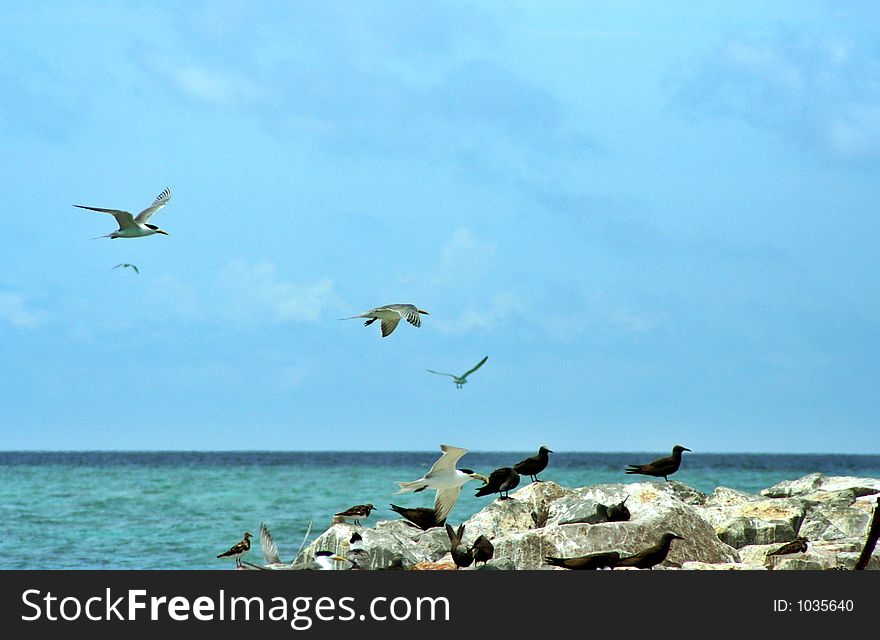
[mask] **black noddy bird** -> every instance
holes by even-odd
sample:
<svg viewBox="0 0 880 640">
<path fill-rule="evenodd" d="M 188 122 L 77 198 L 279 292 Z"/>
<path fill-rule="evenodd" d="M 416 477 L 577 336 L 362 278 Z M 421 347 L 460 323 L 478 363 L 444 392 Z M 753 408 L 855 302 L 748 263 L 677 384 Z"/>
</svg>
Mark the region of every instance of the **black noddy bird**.
<svg viewBox="0 0 880 640">
<path fill-rule="evenodd" d="M 486 563 L 494 557 L 494 546 L 488 538 L 484 535 L 480 535 L 475 541 L 471 550 L 475 564 L 481 562 Z"/>
<path fill-rule="evenodd" d="M 572 570 L 595 570 L 605 568 L 613 568 L 620 558 L 620 554 L 616 551 L 600 552 L 577 557 L 565 558 L 547 556 L 545 559 L 546 563 L 553 566 L 557 566 Z"/>
<path fill-rule="evenodd" d="M 389 508 L 399 514 L 410 523 L 425 531 L 435 527 L 442 527 L 445 523 L 445 518 L 437 521 L 435 509 L 422 507 L 418 508 L 405 508 L 391 503 Z"/>
<path fill-rule="evenodd" d="M 476 491 L 475 496 L 479 497 L 489 495 L 493 493 L 499 493 L 501 500 L 510 499 L 508 494 L 510 490 L 516 488 L 520 481 L 520 475 L 511 467 L 503 467 L 493 471 L 488 478 L 488 482 Z"/>
<path fill-rule="evenodd" d="M 635 567 L 641 569 L 649 569 L 665 560 L 673 540 L 685 540 L 683 538 L 674 533 L 669 532 L 662 535 L 660 542 L 639 553 L 619 559 L 616 563 L 614 567 Z"/>
<path fill-rule="evenodd" d="M 692 451 L 682 445 L 674 445 L 671 456 L 658 459 L 646 464 L 636 465 L 629 465 L 625 472 L 628 474 L 639 474 L 657 477 L 663 477 L 668 482 L 668 476 L 676 472 L 679 468 L 683 451 Z"/>
<path fill-rule="evenodd" d="M 629 496 L 628 495 L 619 503 L 608 506 L 607 513 L 608 522 L 628 521 L 631 515 L 628 508 L 624 505 Z"/>
<path fill-rule="evenodd" d="M 778 549 L 768 554 L 769 555 L 782 555 L 796 553 L 802 553 L 807 551 L 807 545 L 808 541 L 807 538 L 798 536 L 792 541 L 785 544 Z"/>
<path fill-rule="evenodd" d="M 453 561 L 457 568 L 465 568 L 471 565 L 474 561 L 474 557 L 471 551 L 462 541 L 465 525 L 461 524 L 456 532 L 448 523 L 445 526 L 450 542 L 450 549 Z"/>
<path fill-rule="evenodd" d="M 528 475 L 533 482 L 541 482 L 536 476 L 547 467 L 549 460 L 549 454 L 554 452 L 545 446 L 541 446 L 537 455 L 525 459 L 517 463 L 513 468 L 521 475 Z"/>
</svg>

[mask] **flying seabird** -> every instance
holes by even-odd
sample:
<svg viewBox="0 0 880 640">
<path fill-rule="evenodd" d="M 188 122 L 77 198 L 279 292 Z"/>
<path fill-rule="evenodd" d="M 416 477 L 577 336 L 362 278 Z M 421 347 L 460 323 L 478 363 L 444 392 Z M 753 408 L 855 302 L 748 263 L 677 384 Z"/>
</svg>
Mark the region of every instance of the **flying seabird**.
<svg viewBox="0 0 880 640">
<path fill-rule="evenodd" d="M 233 546 L 225 552 L 218 555 L 217 558 L 234 558 L 236 562 L 236 567 L 242 567 L 241 557 L 248 553 L 251 547 L 250 539 L 253 535 L 246 531 L 244 534 L 243 540 Z"/>
<path fill-rule="evenodd" d="M 798 536 L 794 540 L 783 545 L 776 550 L 767 555 L 782 555 L 794 553 L 805 553 L 807 550 L 807 544 L 808 542 L 807 538 Z"/>
<path fill-rule="evenodd" d="M 479 497 L 495 493 L 499 493 L 501 500 L 509 499 L 509 490 L 516 488 L 520 481 L 520 476 L 513 467 L 503 467 L 493 471 L 489 476 L 487 483 L 476 491 L 475 496 Z"/>
<path fill-rule="evenodd" d="M 668 482 L 668 475 L 672 474 L 678 470 L 680 465 L 683 451 L 692 451 L 682 445 L 675 445 L 672 451 L 672 455 L 667 457 L 661 458 L 649 463 L 638 465 L 629 465 L 625 472 L 628 474 L 640 474 L 658 477 L 663 477 Z"/>
<path fill-rule="evenodd" d="M 582 556 L 569 558 L 565 558 L 546 556 L 545 560 L 547 564 L 573 570 L 596 570 L 606 568 L 613 568 L 621 556 L 617 551 L 604 552 L 594 553 Z"/>
<path fill-rule="evenodd" d="M 81 205 L 72 205 L 76 207 L 106 213 L 113 215 L 119 225 L 119 229 L 99 238 L 135 238 L 157 234 L 170 235 L 155 225 L 149 224 L 149 220 L 153 214 L 166 205 L 170 199 L 172 194 L 170 188 L 165 188 L 148 207 L 135 216 L 128 211 L 93 207 Z"/>
<path fill-rule="evenodd" d="M 464 532 L 465 524 L 459 526 L 457 532 L 447 523 L 445 526 L 450 542 L 450 550 L 453 561 L 457 568 L 465 568 L 471 565 L 474 561 L 474 557 L 462 540 Z"/>
<path fill-rule="evenodd" d="M 356 530 L 352 535 L 349 541 L 349 548 L 344 557 L 352 564 L 351 569 L 356 570 L 360 569 L 363 570 L 369 569 L 370 563 L 370 558 L 368 553 L 364 548 L 364 543 L 361 535 Z"/>
<path fill-rule="evenodd" d="M 455 465 L 461 457 L 467 453 L 466 449 L 456 447 L 448 445 L 441 445 L 441 449 L 444 453 L 424 476 L 414 481 L 397 483 L 400 488 L 396 493 L 417 492 L 427 489 L 435 489 L 436 493 L 434 509 L 436 521 L 439 522 L 445 519 L 454 506 L 463 485 L 471 479 L 480 479 L 484 484 L 488 483 L 488 478 L 469 469 L 457 469 Z"/>
<path fill-rule="evenodd" d="M 480 535 L 475 541 L 472 547 L 471 551 L 474 559 L 474 563 L 481 562 L 486 563 L 494 557 L 494 546 L 488 538 L 484 535 Z"/>
<path fill-rule="evenodd" d="M 368 504 L 358 505 L 352 507 L 342 512 L 334 514 L 337 518 L 352 518 L 354 524 L 360 526 L 359 518 L 368 518 L 371 512 L 375 507 L 369 503 Z"/>
<path fill-rule="evenodd" d="M 545 446 L 541 446 L 537 455 L 524 459 L 512 467 L 521 475 L 528 475 L 535 482 L 541 482 L 536 476 L 545 469 L 549 461 L 549 454 L 554 452 Z"/>
<path fill-rule="evenodd" d="M 664 561 L 670 549 L 672 540 L 683 540 L 685 539 L 673 533 L 669 532 L 663 535 L 657 544 L 639 553 L 619 559 L 615 564 L 615 567 L 635 567 L 641 569 L 650 569 L 654 566 Z"/>
<path fill-rule="evenodd" d="M 607 507 L 607 522 L 629 521 L 631 515 L 628 508 L 624 505 L 629 496 L 627 495 L 621 502 Z"/>
<path fill-rule="evenodd" d="M 467 382 L 467 377 L 481 367 L 487 360 L 489 356 L 486 356 L 476 365 L 468 371 L 460 376 L 457 376 L 453 374 L 440 372 L 428 369 L 429 372 L 441 375 L 452 377 L 457 388 L 462 388 Z"/>
<path fill-rule="evenodd" d="M 139 274 L 139 270 L 137 266 L 133 264 L 127 263 L 120 263 L 115 266 L 110 270 L 122 267 L 123 268 L 130 268 L 134 270 L 137 274 Z"/>
<path fill-rule="evenodd" d="M 421 326 L 420 314 L 430 315 L 428 311 L 422 310 L 411 304 L 390 304 L 384 306 L 375 308 L 358 315 L 346 318 L 340 318 L 340 320 L 362 318 L 369 318 L 365 321 L 364 326 L 368 326 L 378 319 L 381 320 L 381 331 L 382 337 L 386 337 L 394 331 L 401 319 L 404 319 L 411 324 L 417 327 Z"/>
<path fill-rule="evenodd" d="M 412 524 L 425 531 L 435 527 L 442 527 L 445 523 L 445 519 L 438 521 L 436 517 L 436 511 L 432 508 L 405 508 L 394 504 L 390 504 L 390 508 Z"/>
</svg>

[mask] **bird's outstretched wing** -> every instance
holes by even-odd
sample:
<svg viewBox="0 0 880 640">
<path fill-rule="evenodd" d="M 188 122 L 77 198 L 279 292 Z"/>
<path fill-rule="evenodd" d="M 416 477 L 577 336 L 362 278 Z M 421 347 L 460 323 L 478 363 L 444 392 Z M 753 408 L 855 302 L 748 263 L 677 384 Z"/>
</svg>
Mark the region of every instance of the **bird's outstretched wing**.
<svg viewBox="0 0 880 640">
<path fill-rule="evenodd" d="M 120 267 L 133 269 L 137 274 L 139 274 L 139 270 L 137 266 L 129 263 L 121 263 L 112 268 L 115 269 Z"/>
<path fill-rule="evenodd" d="M 93 207 L 81 205 L 72 205 L 76 207 L 99 212 L 107 213 L 113 215 L 119 226 L 120 230 L 122 230 L 135 227 L 134 218 L 131 213 L 123 210 L 119 210 Z"/>
<path fill-rule="evenodd" d="M 443 444 L 440 448 L 444 453 L 434 464 L 428 474 L 439 471 L 454 470 L 461 457 L 467 453 L 467 449 L 452 446 Z"/>
<path fill-rule="evenodd" d="M 381 323 L 381 329 L 382 337 L 386 337 L 392 333 L 400 322 L 400 318 L 393 318 L 391 319 L 383 319 Z"/>
<path fill-rule="evenodd" d="M 448 377 L 458 378 L 454 374 L 439 372 L 433 370 L 427 369 L 427 371 L 433 373 L 441 375 L 450 376 Z"/>
<path fill-rule="evenodd" d="M 170 199 L 172 194 L 170 188 L 165 188 L 147 208 L 142 211 L 134 218 L 136 222 L 144 223 L 148 222 L 151 216 L 165 205 Z"/>
<path fill-rule="evenodd" d="M 448 515 L 454 507 L 461 490 L 460 486 L 454 487 L 436 491 L 434 510 L 436 522 L 440 522 L 446 519 Z"/>
<path fill-rule="evenodd" d="M 477 370 L 487 361 L 488 357 L 489 356 L 485 356 L 480 362 L 467 372 L 460 377 L 464 378 L 466 377 Z"/>
<path fill-rule="evenodd" d="M 261 523 L 260 528 L 260 541 L 263 553 L 266 560 L 267 564 L 280 564 L 282 563 L 275 543 L 265 523 Z"/>
</svg>

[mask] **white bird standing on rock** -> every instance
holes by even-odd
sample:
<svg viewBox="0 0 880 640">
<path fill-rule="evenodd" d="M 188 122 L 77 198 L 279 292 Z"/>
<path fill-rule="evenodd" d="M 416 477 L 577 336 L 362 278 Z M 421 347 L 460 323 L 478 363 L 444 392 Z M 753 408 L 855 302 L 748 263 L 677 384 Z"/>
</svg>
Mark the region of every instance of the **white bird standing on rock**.
<svg viewBox="0 0 880 640">
<path fill-rule="evenodd" d="M 155 225 L 149 224 L 149 220 L 153 214 L 166 205 L 172 194 L 170 189 L 166 188 L 156 198 L 151 205 L 135 216 L 128 211 L 93 207 L 81 205 L 72 205 L 76 207 L 106 213 L 113 215 L 119 225 L 119 229 L 103 236 L 98 238 L 131 238 L 142 237 L 157 234 L 170 235 Z"/>
<path fill-rule="evenodd" d="M 340 320 L 362 318 L 369 318 L 363 325 L 368 326 L 378 319 L 381 320 L 381 329 L 382 337 L 386 337 L 394 331 L 401 319 L 404 319 L 415 327 L 420 327 L 421 323 L 420 314 L 430 315 L 428 311 L 423 310 L 411 304 L 391 304 L 375 308 L 358 315 L 346 318 L 340 318 Z"/>
</svg>

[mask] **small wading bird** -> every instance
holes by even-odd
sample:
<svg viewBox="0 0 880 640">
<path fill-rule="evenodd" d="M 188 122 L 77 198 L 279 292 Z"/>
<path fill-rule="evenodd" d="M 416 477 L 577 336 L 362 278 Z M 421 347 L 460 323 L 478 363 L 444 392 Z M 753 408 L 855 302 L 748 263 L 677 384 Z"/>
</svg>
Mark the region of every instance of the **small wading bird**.
<svg viewBox="0 0 880 640">
<path fill-rule="evenodd" d="M 368 553 L 364 548 L 364 542 L 361 535 L 357 532 L 354 532 L 349 541 L 349 549 L 345 554 L 345 559 L 352 564 L 350 569 L 357 570 L 366 570 L 370 568 L 370 557 Z"/>
<path fill-rule="evenodd" d="M 436 374 L 452 377 L 456 388 L 462 388 L 467 382 L 467 376 L 468 376 L 478 370 L 487 360 L 489 356 L 486 356 L 476 365 L 468 371 L 460 376 L 457 376 L 453 374 L 440 372 L 428 369 L 426 371 Z"/>
<path fill-rule="evenodd" d="M 251 547 L 250 539 L 253 535 L 246 531 L 244 534 L 243 540 L 233 546 L 225 552 L 218 555 L 217 558 L 234 558 L 236 562 L 236 567 L 242 567 L 241 557 L 248 553 Z"/>
<path fill-rule="evenodd" d="M 672 455 L 667 457 L 661 458 L 649 463 L 638 465 L 631 465 L 624 471 L 628 474 L 641 474 L 656 477 L 663 477 L 668 482 L 668 476 L 676 472 L 679 468 L 682 457 L 682 452 L 692 450 L 680 445 L 675 445 L 672 451 Z"/>
<path fill-rule="evenodd" d="M 368 326 L 377 320 L 381 320 L 381 331 L 382 337 L 386 337 L 394 331 L 402 318 L 416 327 L 420 327 L 421 323 L 420 314 L 431 315 L 426 311 L 418 308 L 414 305 L 410 304 L 391 304 L 372 309 L 368 311 L 358 315 L 346 318 L 340 318 L 340 320 L 363 318 L 369 318 L 365 321 L 364 326 Z"/>
<path fill-rule="evenodd" d="M 500 500 L 505 500 L 509 499 L 509 491 L 517 487 L 520 481 L 520 475 L 511 467 L 503 467 L 493 471 L 488 478 L 488 482 L 476 491 L 475 496 L 480 497 L 495 493 L 499 493 Z"/>
<path fill-rule="evenodd" d="M 171 197 L 171 190 L 166 188 L 157 197 L 151 205 L 135 216 L 128 211 L 93 207 L 81 205 L 72 205 L 76 207 L 106 213 L 113 215 L 119 225 L 119 229 L 98 238 L 135 238 L 157 234 L 170 235 L 156 225 L 148 224 L 151 216 L 167 204 Z"/>
<path fill-rule="evenodd" d="M 808 542 L 807 538 L 798 536 L 794 540 L 783 545 L 776 550 L 768 554 L 770 556 L 791 554 L 794 553 L 805 553 L 807 550 Z"/>
<path fill-rule="evenodd" d="M 424 476 L 414 481 L 397 483 L 400 488 L 396 493 L 419 492 L 429 488 L 436 490 L 435 505 L 435 521 L 439 522 L 445 519 L 454 506 L 464 484 L 473 479 L 480 479 L 485 484 L 489 482 L 487 477 L 468 469 L 457 469 L 456 464 L 462 456 L 466 454 L 468 450 L 448 445 L 441 445 L 441 449 L 444 453 Z"/>
<path fill-rule="evenodd" d="M 129 263 L 120 263 L 115 266 L 110 270 L 122 267 L 123 268 L 129 268 L 134 269 L 135 273 L 139 274 L 139 270 L 137 266 Z"/>
<path fill-rule="evenodd" d="M 536 476 L 547 467 L 549 460 L 549 453 L 554 453 L 545 446 L 541 446 L 537 455 L 522 460 L 513 467 L 516 472 L 522 475 L 528 475 L 535 482 L 541 482 Z"/>
<path fill-rule="evenodd" d="M 368 518 L 374 507 L 371 503 L 353 506 L 342 512 L 334 514 L 338 518 L 352 518 L 354 524 L 360 526 L 360 518 Z"/>
</svg>

